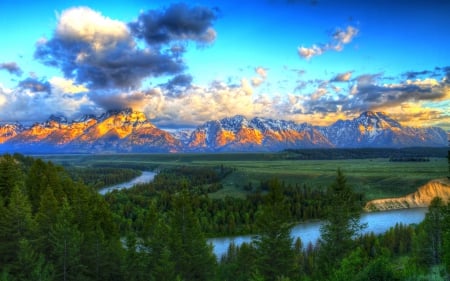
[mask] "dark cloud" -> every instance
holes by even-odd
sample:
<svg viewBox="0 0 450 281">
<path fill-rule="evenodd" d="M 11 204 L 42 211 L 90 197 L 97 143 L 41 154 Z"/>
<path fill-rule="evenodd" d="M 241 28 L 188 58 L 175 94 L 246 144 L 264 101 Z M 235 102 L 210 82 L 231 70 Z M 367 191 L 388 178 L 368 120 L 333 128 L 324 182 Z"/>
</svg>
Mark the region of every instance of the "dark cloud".
<svg viewBox="0 0 450 281">
<path fill-rule="evenodd" d="M 23 72 L 16 62 L 3 62 L 5 63 L 0 63 L 0 70 L 2 70 L 2 69 L 7 71 L 11 74 L 13 74 L 17 76 L 21 76 Z"/>
<path fill-rule="evenodd" d="M 343 108 L 349 110 L 359 109 L 360 110 L 372 110 L 378 108 L 396 106 L 408 101 L 429 101 L 438 100 L 444 98 L 445 94 L 443 90 L 434 89 L 430 86 L 425 86 L 410 84 L 404 84 L 393 86 L 381 86 L 372 84 L 370 85 L 359 85 L 356 93 L 351 100 L 348 98 L 342 101 Z"/>
<path fill-rule="evenodd" d="M 19 87 L 23 89 L 27 89 L 31 91 L 32 92 L 45 92 L 49 94 L 51 93 L 51 86 L 49 82 L 47 81 L 41 80 L 34 78 L 27 78 L 19 83 Z"/>
<path fill-rule="evenodd" d="M 446 92 L 443 84 L 436 84 L 436 80 L 426 80 L 410 82 L 406 82 L 398 84 L 384 84 L 382 85 L 375 83 L 381 74 L 375 74 L 373 75 L 361 75 L 354 79 L 357 82 L 350 88 L 350 92 L 345 95 L 341 94 L 337 96 L 324 95 L 317 98 L 316 99 L 314 93 L 309 100 L 305 100 L 304 107 L 306 113 L 315 113 L 320 112 L 325 113 L 341 111 L 356 111 L 375 110 L 397 106 L 407 102 L 438 101 L 445 99 Z"/>
<path fill-rule="evenodd" d="M 35 58 L 43 62 L 44 64 L 60 68 L 63 72 L 66 78 L 74 78 L 77 83 L 84 84 L 93 89 L 106 88 L 135 88 L 139 87 L 142 80 L 147 77 L 155 77 L 163 75 L 172 75 L 178 73 L 184 69 L 185 65 L 171 54 L 165 54 L 158 52 L 148 52 L 141 50 L 122 44 L 117 45 L 114 49 L 106 50 L 100 53 L 96 52 L 91 45 L 84 42 L 74 42 L 65 38 L 56 37 L 43 44 L 38 46 L 35 53 Z M 80 59 L 79 54 L 85 54 L 84 58 Z"/>
<path fill-rule="evenodd" d="M 430 72 L 432 71 L 426 70 L 422 70 L 424 71 L 411 71 L 404 73 L 404 75 L 406 78 L 407 79 L 416 79 L 423 76 L 428 76 L 434 73 Z"/>
<path fill-rule="evenodd" d="M 59 68 L 64 74 L 65 78 L 73 79 L 76 83 L 85 85 L 92 90 L 106 90 L 110 89 L 135 90 L 140 87 L 144 79 L 162 76 L 174 76 L 179 74 L 187 68 L 183 59 L 188 41 L 194 41 L 202 44 L 211 43 L 215 38 L 215 31 L 211 28 L 215 15 L 211 9 L 200 7 L 190 7 L 185 4 L 171 5 L 167 10 L 152 10 L 141 14 L 136 22 L 130 23 L 128 29 L 124 23 L 107 18 L 87 7 L 75 8 L 64 11 L 61 16 L 52 38 L 38 42 L 34 53 L 35 58 L 47 65 Z M 136 37 L 145 39 L 147 45 L 145 49 L 135 42 Z M 82 21 L 74 25 L 74 20 Z M 179 78 L 175 77 L 173 82 L 176 83 Z"/>
<path fill-rule="evenodd" d="M 375 84 L 378 79 L 379 78 L 380 78 L 382 74 L 380 73 L 376 74 L 366 74 L 358 76 L 354 79 L 356 80 L 358 85 L 368 85 Z"/>
<path fill-rule="evenodd" d="M 213 42 L 216 36 L 215 32 L 211 27 L 213 22 L 216 18 L 216 13 L 212 9 L 205 7 L 190 7 L 184 3 L 179 3 L 168 7 L 165 11 L 157 10 L 151 10 L 141 13 L 137 21 L 128 24 L 134 36 L 145 40 L 150 45 L 168 44 L 173 41 L 181 41 L 190 40 L 195 41 L 201 44 L 205 44 Z"/>
<path fill-rule="evenodd" d="M 192 83 L 193 78 L 191 75 L 185 74 L 180 74 L 169 80 L 166 84 L 162 85 L 160 85 L 167 89 L 168 93 L 168 95 L 174 97 L 178 96 L 182 93 L 189 87 L 191 86 L 191 81 Z"/>
<path fill-rule="evenodd" d="M 140 91 L 131 93 L 123 93 L 115 91 L 95 91 L 90 94 L 90 98 L 96 105 L 100 107 L 106 111 L 115 110 L 121 110 L 127 108 L 139 109 L 142 103 L 146 98 L 146 94 Z"/>
</svg>

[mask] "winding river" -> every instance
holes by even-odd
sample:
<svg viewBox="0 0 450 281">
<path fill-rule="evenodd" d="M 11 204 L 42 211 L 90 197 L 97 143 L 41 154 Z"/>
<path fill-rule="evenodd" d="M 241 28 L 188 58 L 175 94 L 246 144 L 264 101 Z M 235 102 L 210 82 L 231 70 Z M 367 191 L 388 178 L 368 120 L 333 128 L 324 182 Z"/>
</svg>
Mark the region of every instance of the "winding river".
<svg viewBox="0 0 450 281">
<path fill-rule="evenodd" d="M 99 190 L 99 193 L 103 195 L 114 190 L 117 190 L 130 188 L 137 184 L 151 182 L 154 178 L 156 174 L 156 172 L 147 171 L 143 171 L 141 175 L 135 178 L 130 181 L 112 186 L 107 187 Z"/>
<path fill-rule="evenodd" d="M 361 223 L 368 223 L 363 233 L 368 233 L 372 232 L 376 234 L 380 234 L 385 232 L 398 223 L 407 224 L 415 224 L 420 223 L 424 218 L 428 208 L 416 208 L 412 209 L 408 209 L 387 211 L 370 213 L 363 213 L 361 216 Z M 321 222 L 319 221 L 313 222 L 301 223 L 292 228 L 291 232 L 291 236 L 295 239 L 299 237 L 305 246 L 311 243 L 315 244 L 320 236 L 320 230 Z M 243 236 L 212 238 L 208 240 L 213 246 L 213 251 L 216 256 L 219 257 L 223 256 L 227 251 L 229 246 L 233 241 L 235 245 L 240 245 L 245 242 L 248 243 L 252 241 L 253 235 L 245 235 Z"/>
<path fill-rule="evenodd" d="M 412 209 L 407 209 L 387 211 L 368 213 L 363 213 L 361 216 L 361 223 L 368 223 L 363 233 L 368 233 L 372 232 L 376 234 L 381 234 L 398 223 L 407 224 L 415 224 L 420 223 L 424 218 L 428 208 L 414 208 Z M 303 245 L 307 245 L 311 243 L 315 244 L 320 236 L 320 230 L 321 222 L 319 221 L 313 222 L 301 223 L 292 228 L 291 235 L 294 239 L 301 238 Z M 232 242 L 238 245 L 251 242 L 254 235 L 244 235 L 240 236 L 213 238 L 207 239 L 213 246 L 213 251 L 216 256 L 219 257 L 223 256 L 227 251 L 229 246 Z M 140 183 L 146 183 L 151 182 L 154 178 L 157 172 L 143 171 L 141 175 L 128 182 L 108 187 L 100 190 L 99 193 L 103 195 L 114 190 L 126 189 Z"/>
</svg>

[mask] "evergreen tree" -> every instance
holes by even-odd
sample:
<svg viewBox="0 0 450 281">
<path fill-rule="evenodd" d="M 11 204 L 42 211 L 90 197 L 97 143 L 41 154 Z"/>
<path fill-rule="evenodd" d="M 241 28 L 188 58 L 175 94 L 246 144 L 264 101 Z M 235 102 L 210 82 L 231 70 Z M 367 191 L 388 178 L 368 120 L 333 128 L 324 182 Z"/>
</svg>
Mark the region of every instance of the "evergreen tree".
<svg viewBox="0 0 450 281">
<path fill-rule="evenodd" d="M 445 266 L 447 273 L 450 273 L 450 202 L 448 202 L 444 209 L 443 231 L 443 262 Z"/>
<path fill-rule="evenodd" d="M 84 272 L 84 268 L 81 263 L 81 247 L 83 239 L 82 233 L 78 230 L 77 226 L 73 223 L 73 215 L 72 210 L 67 201 L 65 199 L 57 216 L 55 224 L 52 227 L 50 231 L 50 241 L 52 248 L 51 256 L 53 261 L 55 272 L 57 279 L 66 281 L 82 279 Z"/>
<path fill-rule="evenodd" d="M 23 182 L 23 174 L 21 170 L 19 162 L 12 156 L 8 154 L 0 156 L 0 196 L 2 196 L 4 200 L 4 204 L 8 205 L 10 196 L 13 189 L 15 187 L 22 191 L 24 183 Z"/>
<path fill-rule="evenodd" d="M 175 272 L 184 280 L 210 280 L 214 279 L 216 268 L 216 259 L 212 252 L 212 248 L 207 242 L 201 230 L 198 220 L 194 214 L 192 207 L 192 198 L 185 187 L 182 191 L 173 198 L 173 209 L 170 215 L 170 251 L 175 264 Z"/>
<path fill-rule="evenodd" d="M 348 253 L 352 251 L 355 245 L 353 241 L 365 226 L 360 223 L 360 215 L 361 207 L 356 195 L 346 183 L 346 178 L 340 169 L 338 168 L 336 180 L 327 191 L 327 210 L 325 220 L 320 230 L 321 234 L 319 244 L 319 266 L 321 273 L 326 274 L 330 273 Z"/>
<path fill-rule="evenodd" d="M 34 280 L 45 281 L 49 281 L 53 280 L 53 268 L 51 264 L 47 264 L 43 255 L 34 251 L 29 241 L 23 238 L 19 243 L 17 268 L 16 272 L 17 280 L 23 281 Z"/>
<path fill-rule="evenodd" d="M 425 218 L 420 227 L 418 233 L 416 245 L 415 258 L 418 265 L 424 265 L 431 266 L 440 264 L 443 256 L 443 241 L 445 221 L 445 206 L 441 198 L 435 197 L 431 202 L 427 212 Z"/>
<path fill-rule="evenodd" d="M 266 202 L 258 214 L 257 221 L 259 228 L 259 235 L 255 240 L 258 256 L 258 272 L 268 281 L 274 281 L 283 276 L 291 277 L 296 269 L 296 258 L 293 246 L 293 239 L 290 235 L 291 224 L 289 224 L 289 211 L 285 205 L 282 187 L 278 180 L 275 179 L 269 182 L 269 192 L 266 198 Z"/>
<path fill-rule="evenodd" d="M 161 241 L 167 241 L 167 233 L 171 232 L 164 220 L 164 219 L 158 211 L 154 202 L 152 202 L 144 219 L 145 223 L 144 227 L 142 248 L 146 254 L 146 259 L 147 264 L 146 267 L 151 273 L 152 279 L 160 281 L 168 281 L 175 280 L 175 272 L 174 263 L 172 260 L 172 254 L 169 248 L 169 244 Z"/>
<path fill-rule="evenodd" d="M 30 238 L 31 233 L 34 232 L 34 223 L 31 212 L 31 206 L 27 198 L 17 186 L 14 186 L 11 192 L 10 200 L 8 207 L 0 207 L 0 241 L 2 241 L 0 244 L 0 262 L 3 264 L 16 263 L 17 259 L 17 250 L 19 247 L 19 241 L 22 239 L 26 239 Z"/>
</svg>

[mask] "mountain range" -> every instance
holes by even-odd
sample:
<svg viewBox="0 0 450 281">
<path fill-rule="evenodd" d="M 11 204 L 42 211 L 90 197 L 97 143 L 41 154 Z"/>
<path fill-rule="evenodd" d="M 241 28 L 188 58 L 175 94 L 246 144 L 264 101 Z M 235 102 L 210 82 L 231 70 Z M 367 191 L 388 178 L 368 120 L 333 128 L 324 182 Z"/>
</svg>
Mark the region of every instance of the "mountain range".
<svg viewBox="0 0 450 281">
<path fill-rule="evenodd" d="M 316 126 L 306 123 L 296 123 L 292 121 L 279 120 L 257 117 L 250 119 L 240 116 L 208 121 L 194 129 L 186 130 L 165 130 L 158 128 L 148 120 L 144 113 L 130 109 L 109 111 L 99 116 L 87 115 L 77 120 L 69 121 L 63 116 L 51 115 L 47 121 L 27 126 L 17 123 L 5 123 L 0 125 L 0 152 L 47 153 L 133 153 L 141 152 L 152 153 L 193 152 L 272 151 L 278 151 L 289 148 L 344 148 L 377 147 L 448 146 L 447 134 L 443 129 L 436 127 L 423 128 L 405 127 L 382 112 L 364 112 L 357 118 L 350 120 L 340 120 L 329 126 Z"/>
</svg>

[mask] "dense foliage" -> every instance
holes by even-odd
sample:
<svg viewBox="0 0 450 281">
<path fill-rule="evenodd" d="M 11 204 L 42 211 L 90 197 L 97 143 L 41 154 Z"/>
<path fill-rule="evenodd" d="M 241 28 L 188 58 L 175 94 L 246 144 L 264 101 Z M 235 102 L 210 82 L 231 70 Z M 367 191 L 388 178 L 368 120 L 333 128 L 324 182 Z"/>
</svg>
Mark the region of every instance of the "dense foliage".
<svg viewBox="0 0 450 281">
<path fill-rule="evenodd" d="M 127 182 L 134 178 L 138 176 L 142 173 L 142 171 L 129 168 L 101 167 L 97 167 L 93 168 L 91 167 L 85 168 L 69 166 L 65 168 L 65 169 L 73 179 L 77 179 L 83 181 L 87 185 L 96 189 L 100 189 L 105 187 Z"/>
<path fill-rule="evenodd" d="M 76 180 L 64 169 L 49 162 L 20 155 L 2 155 L 0 159 L 0 252 L 0 280 L 286 280 L 429 280 L 432 274 L 447 278 L 450 271 L 450 206 L 438 198 L 433 201 L 423 223 L 416 226 L 397 225 L 382 235 L 360 234 L 362 226 L 359 222 L 361 196 L 348 187 L 342 172 L 338 171 L 335 181 L 324 191 L 302 185 L 287 185 L 276 179 L 261 182 L 246 198 L 232 198 L 212 199 L 207 194 L 213 190 L 220 189 L 220 180 L 230 170 L 220 166 L 214 168 L 182 167 L 162 171 L 153 183 L 140 185 L 130 190 L 112 192 L 103 198 L 92 187 L 81 182 L 81 176 Z M 295 222 L 319 217 L 326 222 L 321 230 L 321 243 L 304 245 L 300 239 L 294 241 L 288 233 Z M 224 257 L 215 257 L 205 237 L 232 233 L 259 233 L 250 244 L 231 245 Z"/>
</svg>

